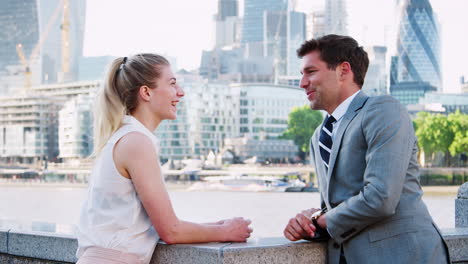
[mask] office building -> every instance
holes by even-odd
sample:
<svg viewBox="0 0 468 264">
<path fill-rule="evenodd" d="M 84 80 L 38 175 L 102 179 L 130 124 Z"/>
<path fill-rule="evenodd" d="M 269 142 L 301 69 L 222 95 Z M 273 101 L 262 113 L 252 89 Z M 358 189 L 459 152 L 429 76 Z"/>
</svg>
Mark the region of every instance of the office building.
<svg viewBox="0 0 468 264">
<path fill-rule="evenodd" d="M 427 82 L 400 82 L 390 86 L 390 91 L 391 95 L 400 101 L 404 105 L 414 104 L 418 103 L 420 98 L 424 96 L 427 92 L 432 92 L 437 91 L 437 88 L 433 86 Z"/>
<path fill-rule="evenodd" d="M 415 90 L 408 91 L 407 94 L 413 97 L 417 94 L 422 98 L 427 91 L 433 91 L 433 89 L 428 89 L 429 86 L 434 87 L 438 92 L 442 91 L 442 74 L 440 64 L 440 42 L 438 22 L 430 4 L 428 0 L 405 0 L 400 2 L 399 10 L 400 14 L 399 23 L 399 28 L 397 38 L 397 54 L 392 57 L 391 63 L 390 84 L 390 91 L 398 91 L 398 93 L 405 93 L 401 89 L 406 86 L 410 89 L 420 89 L 418 92 Z M 405 99 L 396 95 L 406 103 L 410 102 L 417 103 L 419 98 L 411 98 Z M 408 83 L 419 84 L 407 86 Z M 398 86 L 395 88 L 391 87 Z"/>
<path fill-rule="evenodd" d="M 66 102 L 63 107 L 59 112 L 59 130 L 58 134 L 59 148 L 59 157 L 64 162 L 86 158 L 93 152 L 93 115 L 92 108 L 93 98 L 89 95 L 84 95 L 82 94 Z"/>
<path fill-rule="evenodd" d="M 369 60 L 369 65 L 364 82 L 362 89 L 367 94 L 371 96 L 381 95 L 388 94 L 387 87 L 387 81 L 386 58 L 386 54 L 387 48 L 383 46 L 373 46 L 364 48 L 368 54 Z"/>
<path fill-rule="evenodd" d="M 0 160 L 5 163 L 19 163 L 34 164 L 39 166 L 43 166 L 42 161 L 56 161 L 58 154 L 58 112 L 63 102 L 58 101 L 54 98 L 46 96 L 12 96 L 0 98 Z"/>
<path fill-rule="evenodd" d="M 439 108 L 443 109 L 442 113 L 447 114 L 453 113 L 459 111 L 464 114 L 468 114 L 468 93 L 452 93 L 452 94 L 436 92 L 425 93 L 424 97 L 419 99 L 419 105 L 439 105 Z"/>
<path fill-rule="evenodd" d="M 54 83 L 58 81 L 75 81 L 78 77 L 78 68 L 79 60 L 82 55 L 84 33 L 86 1 L 36 0 L 15 1 L 11 0 L 0 1 L 0 31 L 3 35 L 0 39 L 0 75 L 1 91 L 10 93 L 23 86 L 34 86 L 43 83 Z"/>
<path fill-rule="evenodd" d="M 241 31 L 241 20 L 238 15 L 238 0 L 218 0 L 218 12 L 215 18 L 216 28 L 216 47 L 221 48 L 225 46 L 232 45 L 240 41 Z"/>
<path fill-rule="evenodd" d="M 346 0 L 325 0 L 325 11 L 324 15 L 325 21 L 325 34 L 348 35 L 347 28 L 347 21 Z"/>
</svg>

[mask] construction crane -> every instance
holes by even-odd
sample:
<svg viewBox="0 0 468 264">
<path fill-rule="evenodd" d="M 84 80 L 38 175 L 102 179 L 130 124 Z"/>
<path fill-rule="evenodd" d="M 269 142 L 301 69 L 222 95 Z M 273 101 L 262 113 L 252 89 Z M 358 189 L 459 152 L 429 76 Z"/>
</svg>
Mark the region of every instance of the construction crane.
<svg viewBox="0 0 468 264">
<path fill-rule="evenodd" d="M 61 1 L 54 11 L 45 28 L 44 32 L 40 36 L 38 43 L 34 47 L 28 59 L 25 54 L 23 49 L 23 45 L 19 42 L 16 46 L 16 51 L 21 63 L 22 67 L 24 67 L 25 80 L 24 85 L 25 90 L 29 90 L 32 84 L 32 72 L 31 65 L 33 61 L 39 54 L 41 48 L 44 42 L 47 38 L 51 29 L 59 14 L 63 6 L 65 12 L 65 4 Z M 66 1 L 67 7 L 67 15 L 68 13 L 68 1 Z M 62 36 L 62 43 L 63 41 L 63 34 Z M 68 21 L 68 14 L 67 19 Z M 68 44 L 68 37 L 67 42 Z M 68 32 L 68 27 L 67 30 Z"/>
<path fill-rule="evenodd" d="M 29 65 L 29 63 L 25 56 L 22 48 L 22 44 L 17 44 L 16 47 L 16 51 L 20 59 L 20 61 L 22 65 L 24 68 L 25 80 L 24 87 L 27 88 L 31 87 L 31 71 Z"/>
<path fill-rule="evenodd" d="M 61 27 L 61 53 L 62 63 L 61 72 L 60 72 L 63 76 L 59 77 L 59 81 L 65 81 L 67 78 L 70 71 L 70 48 L 69 44 L 70 34 L 69 30 L 70 26 L 69 13 L 69 0 L 64 0 L 63 7 L 63 14 Z"/>
</svg>

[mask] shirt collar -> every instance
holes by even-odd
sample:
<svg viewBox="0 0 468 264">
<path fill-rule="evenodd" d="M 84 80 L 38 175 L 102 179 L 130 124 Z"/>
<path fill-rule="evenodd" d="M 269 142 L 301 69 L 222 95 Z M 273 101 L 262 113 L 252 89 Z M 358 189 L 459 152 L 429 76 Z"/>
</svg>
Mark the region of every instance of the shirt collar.
<svg viewBox="0 0 468 264">
<path fill-rule="evenodd" d="M 352 101 L 355 97 L 361 90 L 359 90 L 350 96 L 338 106 L 332 114 L 333 117 L 338 121 L 344 116 L 348 109 Z"/>
</svg>

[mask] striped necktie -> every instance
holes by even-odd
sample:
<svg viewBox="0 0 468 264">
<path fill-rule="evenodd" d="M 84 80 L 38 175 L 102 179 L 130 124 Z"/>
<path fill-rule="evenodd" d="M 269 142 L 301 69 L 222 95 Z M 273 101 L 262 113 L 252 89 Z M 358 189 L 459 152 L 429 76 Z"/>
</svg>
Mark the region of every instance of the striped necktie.
<svg viewBox="0 0 468 264">
<path fill-rule="evenodd" d="M 322 127 L 319 140 L 319 147 L 322 159 L 328 171 L 328 169 L 330 156 L 333 142 L 332 141 L 332 135 L 333 127 L 332 123 L 336 121 L 334 117 L 330 115 L 326 118 L 323 126 Z"/>
</svg>

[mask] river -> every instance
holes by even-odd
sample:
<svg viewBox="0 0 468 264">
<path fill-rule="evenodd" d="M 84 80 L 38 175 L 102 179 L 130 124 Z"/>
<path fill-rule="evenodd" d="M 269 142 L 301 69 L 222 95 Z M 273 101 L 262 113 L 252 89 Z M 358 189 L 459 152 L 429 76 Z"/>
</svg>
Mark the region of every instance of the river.
<svg viewBox="0 0 468 264">
<path fill-rule="evenodd" d="M 187 191 L 181 187 L 170 190 L 170 196 L 176 213 L 181 219 L 199 222 L 208 222 L 230 217 L 241 216 L 251 219 L 254 232 L 251 237 L 275 237 L 282 236 L 282 231 L 288 220 L 301 210 L 312 207 L 318 207 L 320 199 L 318 193 L 289 193 L 267 192 L 241 192 L 211 191 L 207 192 L 195 191 Z M 81 205 L 86 194 L 86 188 L 78 187 L 23 186 L 19 185 L 11 186 L 0 185 L 0 228 L 6 229 L 10 228 L 29 229 L 40 226 L 44 226 L 52 231 L 67 233 L 73 232 L 73 225 L 77 222 Z M 454 202 L 456 195 L 453 191 L 449 193 L 439 192 L 426 193 L 423 198 L 437 225 L 441 228 L 454 228 Z M 56 223 L 59 228 L 53 227 L 48 223 Z"/>
</svg>

